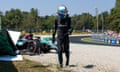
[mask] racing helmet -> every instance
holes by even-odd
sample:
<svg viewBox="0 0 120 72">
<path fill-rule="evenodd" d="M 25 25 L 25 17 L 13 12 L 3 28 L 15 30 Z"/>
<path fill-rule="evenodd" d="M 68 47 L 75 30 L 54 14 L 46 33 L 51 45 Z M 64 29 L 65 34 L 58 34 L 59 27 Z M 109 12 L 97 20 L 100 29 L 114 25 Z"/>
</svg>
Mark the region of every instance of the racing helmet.
<svg viewBox="0 0 120 72">
<path fill-rule="evenodd" d="M 68 13 L 67 7 L 63 5 L 62 5 L 60 6 L 59 6 L 57 11 L 58 15 L 62 18 L 64 18 Z"/>
</svg>

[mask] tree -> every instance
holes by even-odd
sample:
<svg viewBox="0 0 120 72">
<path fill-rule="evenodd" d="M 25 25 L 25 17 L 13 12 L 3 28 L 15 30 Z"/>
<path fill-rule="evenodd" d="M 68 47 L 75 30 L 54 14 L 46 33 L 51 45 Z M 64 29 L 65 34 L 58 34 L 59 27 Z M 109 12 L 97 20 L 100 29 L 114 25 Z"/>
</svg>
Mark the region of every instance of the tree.
<svg viewBox="0 0 120 72">
<path fill-rule="evenodd" d="M 30 24 L 29 22 L 30 26 L 30 29 L 36 26 L 37 24 L 38 14 L 38 10 L 33 8 L 32 7 L 29 14 L 29 18 L 30 22 L 29 20 Z"/>
<path fill-rule="evenodd" d="M 110 27 L 110 29 L 114 30 L 115 31 L 120 32 L 119 28 L 120 30 L 120 0 L 116 0 L 116 3 L 115 8 L 112 8 L 111 11 L 109 19 L 111 29 Z"/>
<path fill-rule="evenodd" d="M 103 11 L 100 15 L 99 13 L 99 17 L 98 20 L 99 18 L 98 24 L 99 22 L 99 29 L 103 31 L 104 30 L 110 29 L 109 28 L 109 24 L 108 17 L 109 19 L 109 14 L 106 10 L 104 13 Z"/>
<path fill-rule="evenodd" d="M 82 30 L 82 26 L 83 27 L 81 20 L 80 22 L 80 16 L 82 15 L 76 15 L 72 16 L 72 23 L 74 27 L 74 30 Z"/>
<path fill-rule="evenodd" d="M 2 28 L 2 12 L 0 10 L 0 31 Z"/>
<path fill-rule="evenodd" d="M 19 30 L 22 26 L 22 15 L 20 10 L 18 9 L 16 9 L 14 15 L 15 15 L 14 19 L 16 28 L 16 30 Z"/>
<path fill-rule="evenodd" d="M 116 0 L 115 8 L 116 7 L 120 7 L 120 0 Z"/>
<path fill-rule="evenodd" d="M 11 10 L 6 12 L 5 14 L 4 21 L 5 21 L 4 24 L 5 26 L 6 24 L 7 28 L 16 28 L 14 29 L 19 30 L 17 29 L 21 27 L 19 27 L 22 22 L 21 19 L 22 21 L 21 12 L 19 9 L 11 9 Z"/>
</svg>

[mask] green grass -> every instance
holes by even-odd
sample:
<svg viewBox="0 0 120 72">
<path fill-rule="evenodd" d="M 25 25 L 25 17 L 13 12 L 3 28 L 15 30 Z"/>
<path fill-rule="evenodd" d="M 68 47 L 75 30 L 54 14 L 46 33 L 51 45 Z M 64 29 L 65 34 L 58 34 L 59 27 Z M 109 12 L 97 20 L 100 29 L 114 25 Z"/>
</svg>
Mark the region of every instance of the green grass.
<svg viewBox="0 0 120 72">
<path fill-rule="evenodd" d="M 92 40 L 91 38 L 83 38 L 83 41 L 89 42 L 96 43 L 104 44 L 104 42 Z"/>
<path fill-rule="evenodd" d="M 72 72 L 68 70 L 62 70 L 55 68 L 54 70 L 52 67 L 52 69 L 48 66 L 43 65 L 40 63 L 35 62 L 28 60 L 22 60 L 24 61 L 20 61 L 10 62 L 0 61 L 0 72 Z M 57 71 L 54 71 L 55 70 Z"/>
</svg>

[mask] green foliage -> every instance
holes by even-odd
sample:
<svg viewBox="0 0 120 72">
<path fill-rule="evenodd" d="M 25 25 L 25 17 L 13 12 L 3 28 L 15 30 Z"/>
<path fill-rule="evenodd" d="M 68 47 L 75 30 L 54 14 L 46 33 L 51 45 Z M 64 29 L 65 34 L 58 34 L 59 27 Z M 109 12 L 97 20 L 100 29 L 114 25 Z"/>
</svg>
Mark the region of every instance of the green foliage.
<svg viewBox="0 0 120 72">
<path fill-rule="evenodd" d="M 74 25 L 74 29 L 79 30 L 92 29 L 93 27 L 93 16 L 88 13 L 84 13 L 80 15 L 75 15 L 72 17 L 73 25 L 74 23 L 73 27 Z"/>
<path fill-rule="evenodd" d="M 51 31 L 54 23 L 55 16 L 54 15 L 48 16 L 39 16 L 38 9 L 31 8 L 29 12 L 22 11 L 18 9 L 11 9 L 10 11 L 6 11 L 4 16 L 0 10 L 0 14 L 2 17 L 2 27 L 9 29 L 11 29 L 23 31 L 23 30 L 28 31 L 30 30 L 36 32 L 36 31 L 39 32 L 45 31 L 46 32 L 50 32 L 50 29 Z M 98 14 L 98 29 L 100 30 L 105 29 L 103 30 L 111 29 L 116 31 L 119 32 L 120 27 L 119 23 L 120 25 L 120 0 L 116 0 L 116 3 L 114 8 L 112 8 L 110 13 L 106 12 L 108 11 L 101 12 L 103 13 Z M 97 27 L 97 21 L 96 16 L 92 16 L 91 14 L 87 13 L 81 13 L 83 14 L 75 15 L 71 16 L 72 20 L 72 24 L 74 28 L 74 30 L 85 31 L 87 29 L 93 30 L 96 31 Z"/>
<path fill-rule="evenodd" d="M 116 7 L 120 7 L 120 0 L 116 0 L 116 6 L 115 4 Z"/>
<path fill-rule="evenodd" d="M 18 29 L 19 27 L 17 26 L 20 26 L 22 20 L 21 17 L 22 19 L 21 15 L 21 11 L 18 9 L 11 9 L 11 10 L 6 12 L 5 15 L 3 24 L 4 24 L 5 27 L 7 24 L 8 29 L 9 27 Z"/>
<path fill-rule="evenodd" d="M 112 8 L 111 11 L 109 18 L 110 22 L 109 20 L 110 24 L 110 29 L 111 29 L 117 32 L 120 32 L 120 0 L 116 0 L 116 3 L 115 8 Z"/>
</svg>

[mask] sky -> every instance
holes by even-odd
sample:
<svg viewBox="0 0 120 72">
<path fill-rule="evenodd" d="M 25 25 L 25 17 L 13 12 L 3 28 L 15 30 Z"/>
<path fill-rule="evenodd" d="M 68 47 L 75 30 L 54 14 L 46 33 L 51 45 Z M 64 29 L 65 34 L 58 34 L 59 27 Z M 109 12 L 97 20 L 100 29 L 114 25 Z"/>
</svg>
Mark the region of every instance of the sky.
<svg viewBox="0 0 120 72">
<path fill-rule="evenodd" d="M 10 8 L 19 9 L 22 11 L 27 11 L 29 12 L 31 8 L 37 8 L 38 10 L 39 15 L 41 16 L 52 15 L 56 15 L 57 10 L 58 6 L 63 5 L 65 5 L 68 9 L 70 15 L 80 14 L 85 13 L 89 13 L 93 15 L 94 17 L 96 14 L 96 10 L 95 12 L 96 7 L 98 9 L 98 13 L 100 13 L 106 11 L 110 12 L 110 9 L 114 7 L 115 5 L 115 1 L 117 0 L 0 0 L 0 12 L 1 10 L 4 14 L 5 11 L 12 9 Z"/>
</svg>

